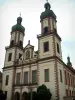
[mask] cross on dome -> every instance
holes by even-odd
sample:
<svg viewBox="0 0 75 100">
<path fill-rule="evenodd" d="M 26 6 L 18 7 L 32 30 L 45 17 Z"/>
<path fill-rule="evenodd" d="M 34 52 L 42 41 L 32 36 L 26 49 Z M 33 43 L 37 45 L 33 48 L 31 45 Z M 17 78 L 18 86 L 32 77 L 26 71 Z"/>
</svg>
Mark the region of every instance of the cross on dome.
<svg viewBox="0 0 75 100">
<path fill-rule="evenodd" d="M 46 0 L 47 2 L 49 1 L 47 0 Z"/>
<path fill-rule="evenodd" d="M 21 11 L 20 13 L 20 18 L 21 16 Z"/>
</svg>

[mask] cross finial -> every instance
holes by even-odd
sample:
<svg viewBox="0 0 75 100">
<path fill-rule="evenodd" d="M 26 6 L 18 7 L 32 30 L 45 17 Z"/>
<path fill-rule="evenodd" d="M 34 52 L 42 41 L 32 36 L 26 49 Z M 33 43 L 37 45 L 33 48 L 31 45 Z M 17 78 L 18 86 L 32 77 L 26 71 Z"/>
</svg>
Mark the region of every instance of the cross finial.
<svg viewBox="0 0 75 100">
<path fill-rule="evenodd" d="M 47 0 L 46 0 L 47 2 L 49 1 Z"/>
<path fill-rule="evenodd" d="M 21 16 L 21 11 L 20 13 L 20 18 Z"/>
</svg>

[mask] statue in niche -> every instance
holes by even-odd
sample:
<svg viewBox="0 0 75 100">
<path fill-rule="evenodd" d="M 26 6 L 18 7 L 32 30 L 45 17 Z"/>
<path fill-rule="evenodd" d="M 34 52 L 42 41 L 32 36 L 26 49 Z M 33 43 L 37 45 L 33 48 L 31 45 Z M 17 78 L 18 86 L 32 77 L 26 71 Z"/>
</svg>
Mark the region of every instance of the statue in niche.
<svg viewBox="0 0 75 100">
<path fill-rule="evenodd" d="M 30 50 L 26 51 L 26 59 L 29 59 L 30 57 L 30 51 L 28 51 Z"/>
</svg>

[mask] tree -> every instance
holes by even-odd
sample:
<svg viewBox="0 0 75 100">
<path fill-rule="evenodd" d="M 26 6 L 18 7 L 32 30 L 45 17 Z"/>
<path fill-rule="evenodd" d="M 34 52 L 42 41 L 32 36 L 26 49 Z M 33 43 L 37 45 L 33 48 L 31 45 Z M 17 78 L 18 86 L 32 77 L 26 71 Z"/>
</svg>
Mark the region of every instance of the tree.
<svg viewBox="0 0 75 100">
<path fill-rule="evenodd" d="M 34 90 L 32 93 L 32 100 L 37 100 L 37 94 Z"/>
<path fill-rule="evenodd" d="M 37 99 L 40 100 L 50 100 L 52 95 L 50 91 L 45 85 L 42 85 L 38 87 L 37 90 Z"/>
<path fill-rule="evenodd" d="M 40 85 L 37 89 L 36 93 L 35 91 L 33 91 L 28 93 L 28 100 L 50 100 L 52 95 L 49 89 L 44 85 Z"/>
<path fill-rule="evenodd" d="M 0 91 L 0 100 L 6 100 L 6 99 L 5 95 L 1 89 Z"/>
</svg>

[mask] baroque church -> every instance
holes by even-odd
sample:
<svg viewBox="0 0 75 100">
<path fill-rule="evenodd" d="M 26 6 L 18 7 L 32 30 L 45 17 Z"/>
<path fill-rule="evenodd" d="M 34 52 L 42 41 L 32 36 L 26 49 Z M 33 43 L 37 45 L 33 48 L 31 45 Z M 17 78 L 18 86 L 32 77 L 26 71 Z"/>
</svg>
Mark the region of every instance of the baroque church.
<svg viewBox="0 0 75 100">
<path fill-rule="evenodd" d="M 45 7 L 45 11 L 41 13 L 40 18 L 41 29 L 41 33 L 37 35 L 38 43 L 38 50 L 36 51 L 34 51 L 34 46 L 30 44 L 30 39 L 25 47 L 23 47 L 23 42 L 25 34 L 25 29 L 22 25 L 22 20 L 21 16 L 17 18 L 17 24 L 13 26 L 12 26 L 10 43 L 9 46 L 5 47 L 6 52 L 5 57 L 4 65 L 3 70 L 2 88 L 5 93 L 7 99 L 5 100 L 24 100 L 23 94 L 26 92 L 32 91 L 36 91 L 37 87 L 40 85 L 45 84 L 50 90 L 52 94 L 52 96 L 51 100 L 75 100 L 74 98 L 75 94 L 75 71 L 72 66 L 72 64 L 70 61 L 70 57 L 67 57 L 67 64 L 64 63 L 62 59 L 61 39 L 57 32 L 57 28 L 56 24 L 57 22 L 57 18 L 55 14 L 51 9 L 51 5 L 47 2 L 44 6 Z"/>
</svg>

